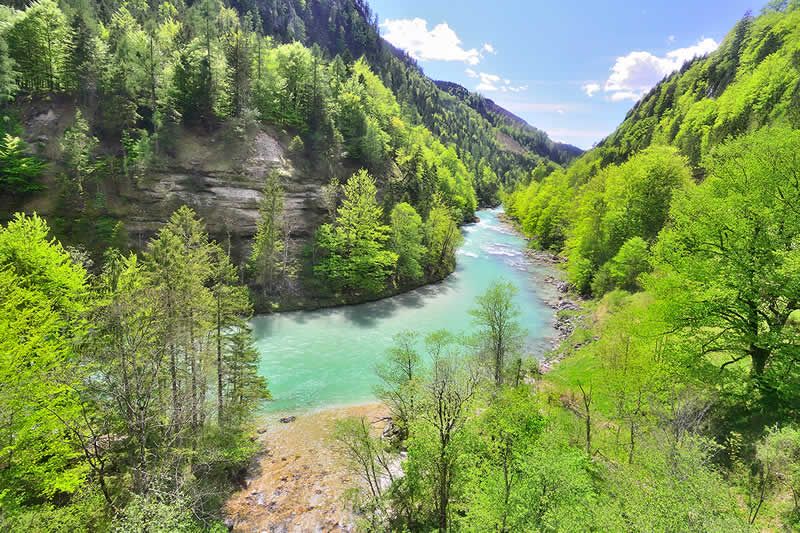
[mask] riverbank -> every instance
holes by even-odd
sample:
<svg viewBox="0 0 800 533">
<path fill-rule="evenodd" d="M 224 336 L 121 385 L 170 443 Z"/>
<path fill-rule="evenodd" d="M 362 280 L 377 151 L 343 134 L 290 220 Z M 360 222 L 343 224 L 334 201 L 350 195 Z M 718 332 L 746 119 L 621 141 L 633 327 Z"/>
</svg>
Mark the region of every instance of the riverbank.
<svg viewBox="0 0 800 533">
<path fill-rule="evenodd" d="M 389 286 L 379 293 L 370 295 L 352 295 L 342 294 L 336 295 L 304 294 L 300 291 L 287 291 L 276 301 L 262 298 L 257 295 L 253 296 L 255 314 L 281 313 L 299 311 L 313 311 L 375 302 L 404 294 L 429 285 L 433 285 L 444 280 L 454 272 L 455 268 L 443 274 L 432 276 L 425 276 L 422 280 L 408 282 L 397 286 Z"/>
<path fill-rule="evenodd" d="M 585 300 L 573 292 L 569 283 L 565 280 L 566 273 L 563 267 L 567 261 L 565 257 L 545 251 L 530 248 L 526 248 L 525 257 L 531 264 L 541 266 L 551 270 L 551 275 L 546 276 L 540 280 L 555 290 L 555 296 L 544 300 L 545 304 L 554 311 L 552 325 L 555 333 L 551 341 L 552 348 L 546 356 L 539 361 L 539 373 L 545 374 L 551 371 L 570 351 L 579 349 L 584 345 L 592 342 L 597 339 L 590 338 L 577 345 L 565 347 L 565 343 L 578 328 L 588 328 L 588 317 L 584 308 Z M 498 219 L 516 232 L 518 236 L 530 244 L 530 240 L 522 231 L 518 223 L 506 214 L 498 214 Z"/>
<path fill-rule="evenodd" d="M 280 423 L 280 416 L 271 416 L 264 421 L 258 437 L 265 451 L 255 460 L 244 489 L 233 495 L 226 506 L 227 523 L 234 531 L 244 533 L 265 531 L 291 533 L 322 532 L 348 532 L 354 530 L 354 517 L 343 498 L 344 492 L 358 482 L 347 472 L 328 439 L 336 420 L 348 417 L 366 417 L 380 431 L 389 410 L 381 404 L 373 404 L 345 407 L 295 414 L 292 423 Z"/>
</svg>

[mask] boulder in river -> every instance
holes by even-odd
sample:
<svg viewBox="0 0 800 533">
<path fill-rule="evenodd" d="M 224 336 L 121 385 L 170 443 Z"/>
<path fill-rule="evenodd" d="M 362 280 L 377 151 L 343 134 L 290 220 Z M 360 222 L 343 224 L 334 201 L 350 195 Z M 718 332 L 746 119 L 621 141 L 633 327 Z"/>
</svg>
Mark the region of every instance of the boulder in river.
<svg viewBox="0 0 800 533">
<path fill-rule="evenodd" d="M 296 417 L 294 416 L 286 416 L 288 417 L 284 417 L 280 418 L 280 423 L 286 424 L 294 422 L 296 419 Z"/>
</svg>

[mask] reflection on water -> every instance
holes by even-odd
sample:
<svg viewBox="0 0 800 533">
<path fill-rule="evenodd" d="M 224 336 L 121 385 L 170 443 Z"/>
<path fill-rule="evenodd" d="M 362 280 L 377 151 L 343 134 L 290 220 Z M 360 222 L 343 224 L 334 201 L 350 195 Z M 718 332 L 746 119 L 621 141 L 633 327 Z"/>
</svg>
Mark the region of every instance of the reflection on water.
<svg viewBox="0 0 800 533">
<path fill-rule="evenodd" d="M 252 321 L 258 347 L 262 354 L 261 373 L 268 378 L 275 401 L 268 404 L 267 411 L 302 409 L 361 403 L 374 400 L 371 390 L 376 381 L 373 369 L 390 345 L 392 336 L 404 329 L 412 329 L 424 334 L 443 328 L 455 332 L 469 332 L 472 328 L 468 311 L 477 296 L 483 293 L 492 280 L 502 277 L 512 282 L 518 289 L 517 301 L 521 310 L 521 322 L 528 332 L 527 351 L 531 356 L 542 354 L 552 333 L 551 325 L 552 310 L 543 303 L 544 298 L 552 296 L 552 289 L 540 281 L 549 274 L 545 268 L 526 262 L 523 252 L 525 241 L 497 219 L 498 210 L 478 211 L 481 222 L 464 228 L 465 241 L 458 253 L 457 271 L 445 280 L 392 298 L 350 307 L 255 317 Z"/>
</svg>

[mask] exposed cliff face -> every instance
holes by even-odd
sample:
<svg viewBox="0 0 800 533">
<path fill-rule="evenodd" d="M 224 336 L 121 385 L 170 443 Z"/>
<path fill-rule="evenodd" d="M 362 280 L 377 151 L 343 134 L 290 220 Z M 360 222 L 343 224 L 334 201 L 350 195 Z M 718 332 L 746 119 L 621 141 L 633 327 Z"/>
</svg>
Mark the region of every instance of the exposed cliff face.
<svg viewBox="0 0 800 533">
<path fill-rule="evenodd" d="M 314 229 L 323 223 L 326 212 L 320 197 L 322 188 L 334 173 L 344 176 L 347 169 L 318 168 L 305 156 L 290 156 L 288 151 L 289 135 L 266 127 L 253 127 L 243 134 L 235 135 L 230 127 L 224 125 L 213 132 L 196 132 L 181 128 L 171 140 L 168 154 L 155 160 L 148 169 L 135 175 L 87 184 L 87 194 L 104 196 L 108 216 L 125 224 L 131 246 L 141 248 L 164 224 L 174 210 L 183 205 L 193 208 L 204 221 L 211 236 L 221 242 L 231 242 L 233 256 L 240 264 L 248 253 L 251 240 L 256 231 L 259 203 L 265 178 L 269 172 L 277 169 L 286 192 L 285 208 L 297 249 L 313 237 Z M 46 190 L 25 199 L 4 198 L 0 207 L 4 220 L 18 210 L 35 211 L 48 218 L 66 216 L 58 197 L 58 177 L 63 171 L 58 140 L 73 123 L 74 109 L 68 101 L 50 101 L 26 105 L 21 110 L 21 122 L 24 128 L 23 136 L 31 150 L 50 163 L 44 179 Z"/>
<path fill-rule="evenodd" d="M 264 179 L 269 172 L 277 169 L 286 192 L 285 211 L 291 225 L 293 238 L 306 240 L 311 238 L 316 227 L 322 223 L 325 211 L 320 198 L 321 187 L 330 180 L 326 172 L 312 172 L 300 161 L 299 168 L 288 156 L 282 134 L 258 128 L 237 140 L 224 140 L 215 135 L 205 138 L 184 134 L 177 155 L 151 171 L 143 179 L 135 181 L 129 191 L 124 191 L 122 198 L 137 210 L 131 211 L 125 220 L 130 234 L 151 235 L 177 206 L 189 205 L 206 221 L 209 233 L 221 241 L 230 237 L 232 242 L 239 244 L 237 255 L 246 253 L 247 242 L 255 233 Z"/>
<path fill-rule="evenodd" d="M 166 154 L 153 161 L 148 168 L 128 176 L 119 167 L 112 173 L 115 177 L 86 181 L 85 198 L 102 197 L 104 208 L 96 215 L 123 222 L 131 248 L 143 249 L 179 206 L 188 205 L 202 218 L 211 237 L 229 248 L 234 262 L 244 268 L 255 233 L 264 179 L 273 170 L 279 171 L 285 192 L 284 214 L 291 229 L 289 254 L 295 266 L 295 275 L 285 281 L 276 294 L 253 293 L 257 312 L 324 307 L 362 302 L 365 296 L 332 295 L 314 280 L 310 260 L 303 252 L 309 249 L 316 228 L 326 222 L 327 212 L 321 196 L 322 189 L 334 175 L 344 179 L 360 168 L 351 162 L 333 164 L 312 154 L 293 154 L 287 149 L 293 134 L 265 126 L 253 126 L 245 132 L 236 132 L 231 125 L 223 125 L 211 132 L 181 128 L 162 150 Z M 60 196 L 59 178 L 64 171 L 59 140 L 72 125 L 75 109 L 69 100 L 52 100 L 20 106 L 20 121 L 24 128 L 23 137 L 32 151 L 50 163 L 44 179 L 46 190 L 24 199 L 0 198 L 0 220 L 8 220 L 16 211 L 35 212 L 51 220 L 66 219 L 67 228 L 72 217 L 86 216 L 78 210 L 70 211 Z M 376 300 L 438 280 L 431 278 L 400 286 L 390 286 L 382 293 L 368 297 Z M 65 244 L 95 247 L 91 236 L 74 232 L 57 236 Z M 393 165 L 383 176 L 378 176 L 379 198 L 389 176 L 399 170 Z M 119 155 L 112 151 L 117 141 L 110 141 L 97 149 L 102 155 Z M 117 158 L 113 164 L 122 165 Z"/>
</svg>

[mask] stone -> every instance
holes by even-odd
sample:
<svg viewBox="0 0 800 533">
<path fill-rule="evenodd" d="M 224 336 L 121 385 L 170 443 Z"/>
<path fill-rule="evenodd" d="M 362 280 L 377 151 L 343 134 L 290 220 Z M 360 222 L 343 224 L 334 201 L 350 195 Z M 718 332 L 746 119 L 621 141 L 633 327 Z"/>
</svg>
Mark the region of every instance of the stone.
<svg viewBox="0 0 800 533">
<path fill-rule="evenodd" d="M 286 424 L 294 422 L 296 420 L 296 416 L 286 416 L 288 417 L 284 417 L 280 418 L 280 423 Z"/>
</svg>

